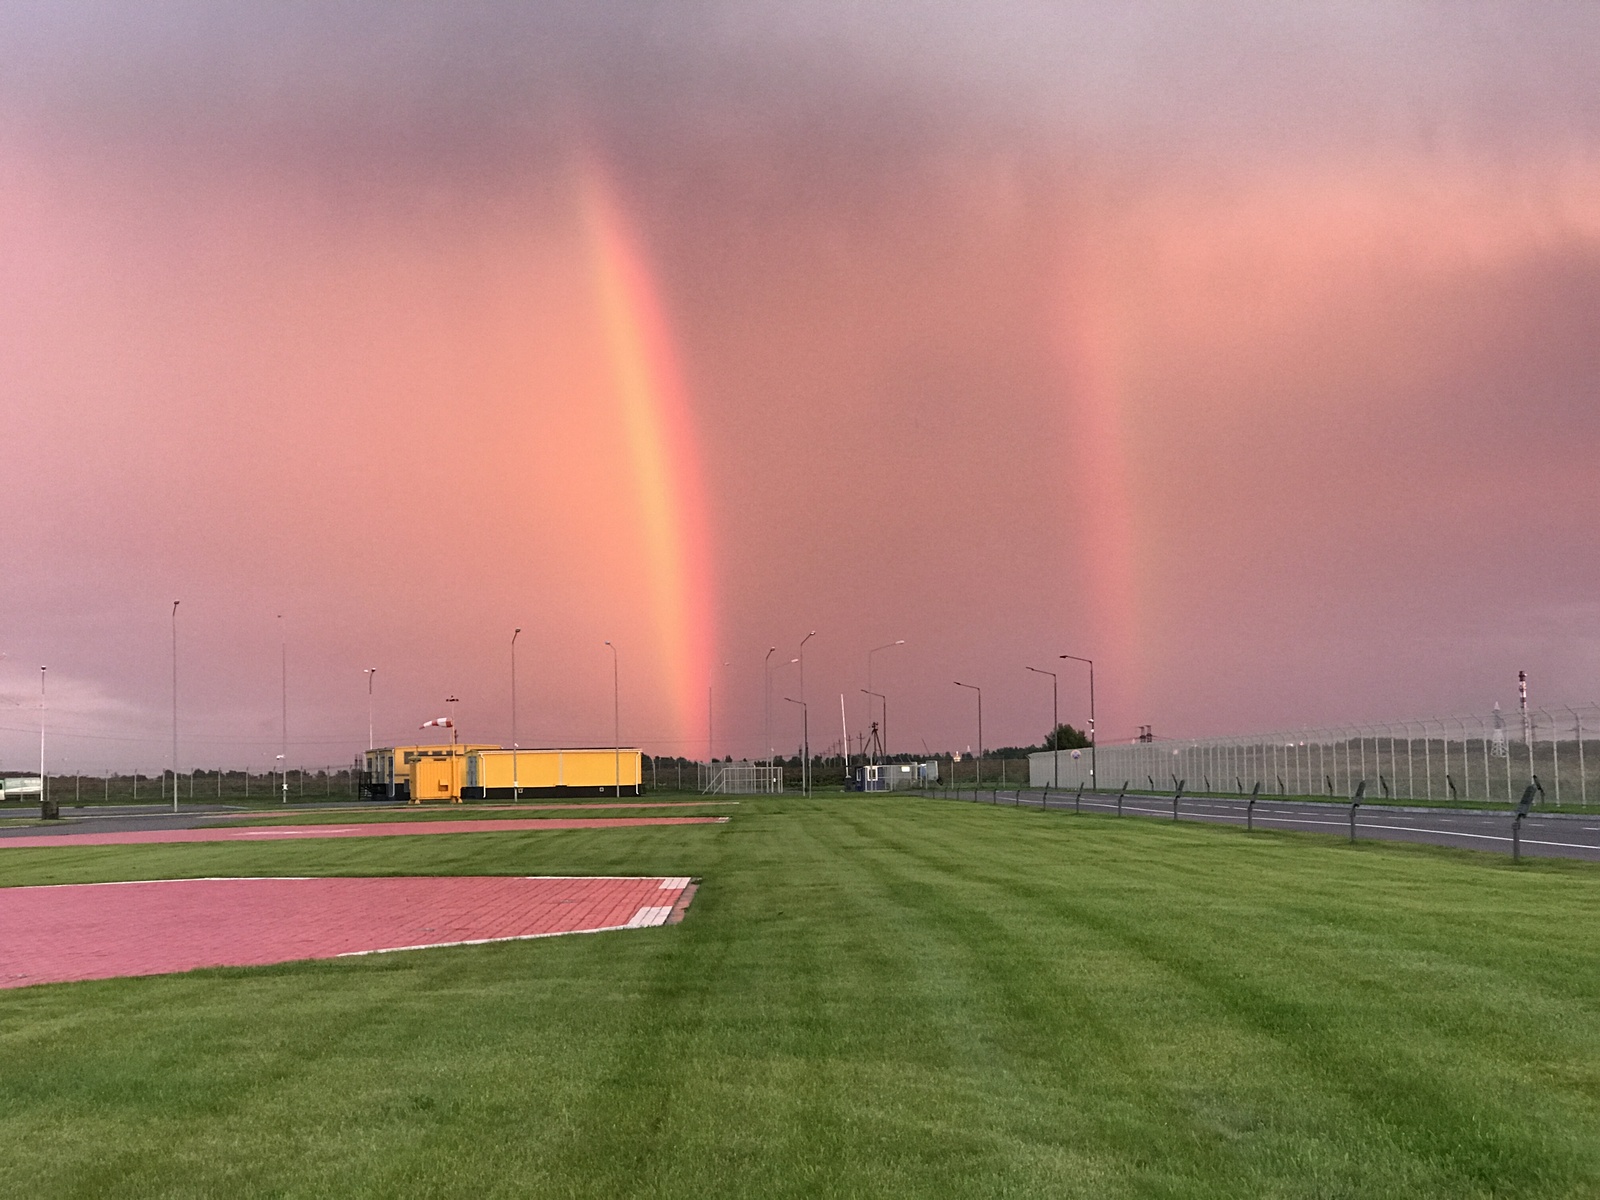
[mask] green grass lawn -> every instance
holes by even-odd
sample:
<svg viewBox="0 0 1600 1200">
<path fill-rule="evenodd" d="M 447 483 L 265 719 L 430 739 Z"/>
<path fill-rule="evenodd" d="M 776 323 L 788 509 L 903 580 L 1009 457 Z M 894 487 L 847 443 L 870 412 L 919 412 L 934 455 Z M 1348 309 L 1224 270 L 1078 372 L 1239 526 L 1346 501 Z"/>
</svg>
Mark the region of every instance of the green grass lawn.
<svg viewBox="0 0 1600 1200">
<path fill-rule="evenodd" d="M 296 965 L 0 991 L 0 1193 L 20 1195 L 244 1195 L 769 1196 L 1600 1196 L 1600 869 L 1423 848 L 899 798 L 749 799 L 726 825 L 315 842 L 0 850 L 0 883 L 226 874 L 593 873 L 696 875 L 705 880 L 684 924 L 674 927 Z"/>
</svg>

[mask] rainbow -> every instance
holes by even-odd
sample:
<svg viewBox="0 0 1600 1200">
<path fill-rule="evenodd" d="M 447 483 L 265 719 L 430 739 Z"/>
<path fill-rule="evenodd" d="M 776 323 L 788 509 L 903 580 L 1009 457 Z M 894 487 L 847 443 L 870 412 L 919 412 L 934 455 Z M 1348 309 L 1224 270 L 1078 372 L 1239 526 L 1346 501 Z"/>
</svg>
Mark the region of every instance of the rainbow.
<svg viewBox="0 0 1600 1200">
<path fill-rule="evenodd" d="M 606 173 L 591 161 L 579 169 L 581 211 L 613 393 L 618 407 L 628 463 L 636 487 L 646 558 L 643 571 L 655 624 L 653 641 L 661 650 L 678 737 L 684 739 L 701 726 L 715 638 L 711 535 L 692 413 L 670 330 L 648 260 L 621 208 Z"/>
</svg>

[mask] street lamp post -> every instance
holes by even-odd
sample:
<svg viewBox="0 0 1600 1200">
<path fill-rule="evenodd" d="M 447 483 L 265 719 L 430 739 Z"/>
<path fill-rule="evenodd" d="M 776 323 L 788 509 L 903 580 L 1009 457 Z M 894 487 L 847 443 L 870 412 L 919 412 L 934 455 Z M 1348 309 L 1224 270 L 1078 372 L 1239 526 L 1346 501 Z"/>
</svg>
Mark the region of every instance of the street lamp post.
<svg viewBox="0 0 1600 1200">
<path fill-rule="evenodd" d="M 975 691 L 977 695 L 978 741 L 977 757 L 975 761 L 975 786 L 981 782 L 981 765 L 983 750 L 982 711 L 982 689 L 978 686 L 955 681 L 955 686 Z"/>
<path fill-rule="evenodd" d="M 369 752 L 374 748 L 373 697 L 373 683 L 377 667 L 365 669 L 368 676 L 369 720 Z"/>
<path fill-rule="evenodd" d="M 1091 791 L 1097 787 L 1097 777 L 1095 704 L 1094 667 L 1092 659 L 1063 654 L 1059 658 L 1086 663 L 1089 668 L 1089 696 L 1090 702 L 1089 731 L 1091 755 Z"/>
<path fill-rule="evenodd" d="M 515 650 L 517 639 L 521 631 L 521 627 L 515 627 L 510 646 L 511 688 L 511 738 L 513 745 L 513 803 L 520 803 L 520 781 L 518 765 L 518 746 L 516 716 L 516 659 Z"/>
<path fill-rule="evenodd" d="M 807 768 L 809 757 L 808 710 L 804 701 L 791 698 L 783 697 L 788 702 L 796 704 L 802 708 L 803 726 L 803 745 L 806 757 L 803 761 L 802 770 L 802 783 L 803 795 L 809 797 L 809 776 L 807 772 Z"/>
<path fill-rule="evenodd" d="M 41 817 L 48 813 L 47 804 L 48 797 L 46 768 L 46 677 L 47 667 L 41 664 L 40 741 L 40 789 Z"/>
<path fill-rule="evenodd" d="M 905 644 L 905 639 L 900 639 L 893 642 L 872 648 L 867 655 L 867 686 L 866 690 L 869 695 L 877 694 L 872 692 L 873 686 L 872 656 L 878 652 Z M 885 710 L 881 741 L 884 759 L 888 761 L 886 704 L 885 700 Z"/>
<path fill-rule="evenodd" d="M 1053 786 L 1059 789 L 1059 759 L 1060 749 L 1059 740 L 1058 683 L 1057 673 L 1029 666 L 1024 669 L 1031 672 L 1048 675 L 1052 678 L 1052 724 L 1051 733 L 1053 768 Z"/>
<path fill-rule="evenodd" d="M 611 649 L 613 656 L 614 726 L 614 781 L 616 798 L 620 800 L 620 724 L 618 651 L 611 641 L 607 640 L 604 644 Z"/>
<path fill-rule="evenodd" d="M 287 804 L 286 766 L 287 762 L 287 681 L 286 652 L 286 631 L 281 613 L 279 614 L 280 634 L 281 698 L 281 752 L 278 756 L 282 763 L 280 770 L 281 803 Z"/>
<path fill-rule="evenodd" d="M 178 690 L 177 667 L 177 632 L 176 617 L 179 604 L 179 600 L 174 600 L 171 613 L 172 633 L 172 770 L 174 786 L 173 795 L 173 812 L 178 813 Z"/>
<path fill-rule="evenodd" d="M 799 680 L 800 700 L 803 705 L 805 699 L 804 674 L 804 645 L 818 632 L 812 629 L 801 641 L 798 648 Z M 804 794 L 809 796 L 810 764 L 808 733 L 808 724 L 803 720 L 803 728 L 807 731 L 803 743 L 803 761 L 802 765 Z"/>
<path fill-rule="evenodd" d="M 776 652 L 776 646 L 769 648 L 764 660 L 764 732 L 769 745 L 769 753 L 767 764 L 769 774 L 772 768 L 775 749 L 773 745 L 770 700 L 771 683 L 770 660 L 772 654 Z"/>
</svg>

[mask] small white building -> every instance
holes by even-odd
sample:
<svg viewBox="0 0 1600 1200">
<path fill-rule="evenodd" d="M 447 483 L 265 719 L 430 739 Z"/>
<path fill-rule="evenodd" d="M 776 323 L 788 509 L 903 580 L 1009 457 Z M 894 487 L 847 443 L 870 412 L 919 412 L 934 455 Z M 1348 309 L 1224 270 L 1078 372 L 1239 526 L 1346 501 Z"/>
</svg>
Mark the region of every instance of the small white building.
<svg viewBox="0 0 1600 1200">
<path fill-rule="evenodd" d="M 856 790 L 869 792 L 924 787 L 939 780 L 939 765 L 937 761 L 911 763 L 862 764 L 853 767 L 853 778 Z"/>
</svg>

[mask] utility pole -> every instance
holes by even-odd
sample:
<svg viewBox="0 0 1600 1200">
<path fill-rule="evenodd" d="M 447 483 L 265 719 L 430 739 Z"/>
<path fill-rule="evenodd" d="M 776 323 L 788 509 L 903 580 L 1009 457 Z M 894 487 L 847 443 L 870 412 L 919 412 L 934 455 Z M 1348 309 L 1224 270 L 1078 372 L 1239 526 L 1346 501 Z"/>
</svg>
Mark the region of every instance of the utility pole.
<svg viewBox="0 0 1600 1200">
<path fill-rule="evenodd" d="M 517 639 L 521 631 L 521 627 L 515 627 L 510 646 L 511 684 L 511 735 L 513 754 L 513 803 L 520 803 L 520 782 L 518 765 L 517 711 L 516 658 L 515 650 Z"/>
<path fill-rule="evenodd" d="M 180 601 L 174 599 L 171 612 L 172 634 L 172 770 L 174 786 L 173 793 L 173 812 L 178 813 L 178 686 L 177 663 L 177 632 L 176 617 Z"/>
<path fill-rule="evenodd" d="M 287 804 L 287 678 L 286 655 L 286 634 L 282 614 L 278 614 L 280 626 L 281 673 L 281 733 L 280 776 L 281 802 Z"/>
<path fill-rule="evenodd" d="M 1089 734 L 1091 754 L 1091 790 L 1097 787 L 1097 776 L 1095 706 L 1094 664 L 1092 659 L 1063 654 L 1059 658 L 1086 663 L 1089 668 L 1089 697 L 1090 703 Z"/>
<path fill-rule="evenodd" d="M 616 798 L 620 800 L 620 722 L 618 656 L 617 649 L 608 639 L 604 644 L 611 649 L 613 655 L 614 711 L 614 778 Z"/>
<path fill-rule="evenodd" d="M 1052 747 L 1053 773 L 1053 786 L 1059 788 L 1059 756 L 1061 748 L 1059 744 L 1059 732 L 1060 728 L 1058 704 L 1058 682 L 1057 673 L 1029 666 L 1024 669 L 1031 672 L 1048 675 L 1052 678 L 1052 724 L 1050 740 Z"/>
<path fill-rule="evenodd" d="M 981 767 L 983 751 L 982 708 L 982 691 L 981 687 L 956 681 L 955 686 L 975 691 L 977 696 L 978 751 L 975 763 L 975 785 L 981 781 Z"/>
</svg>

